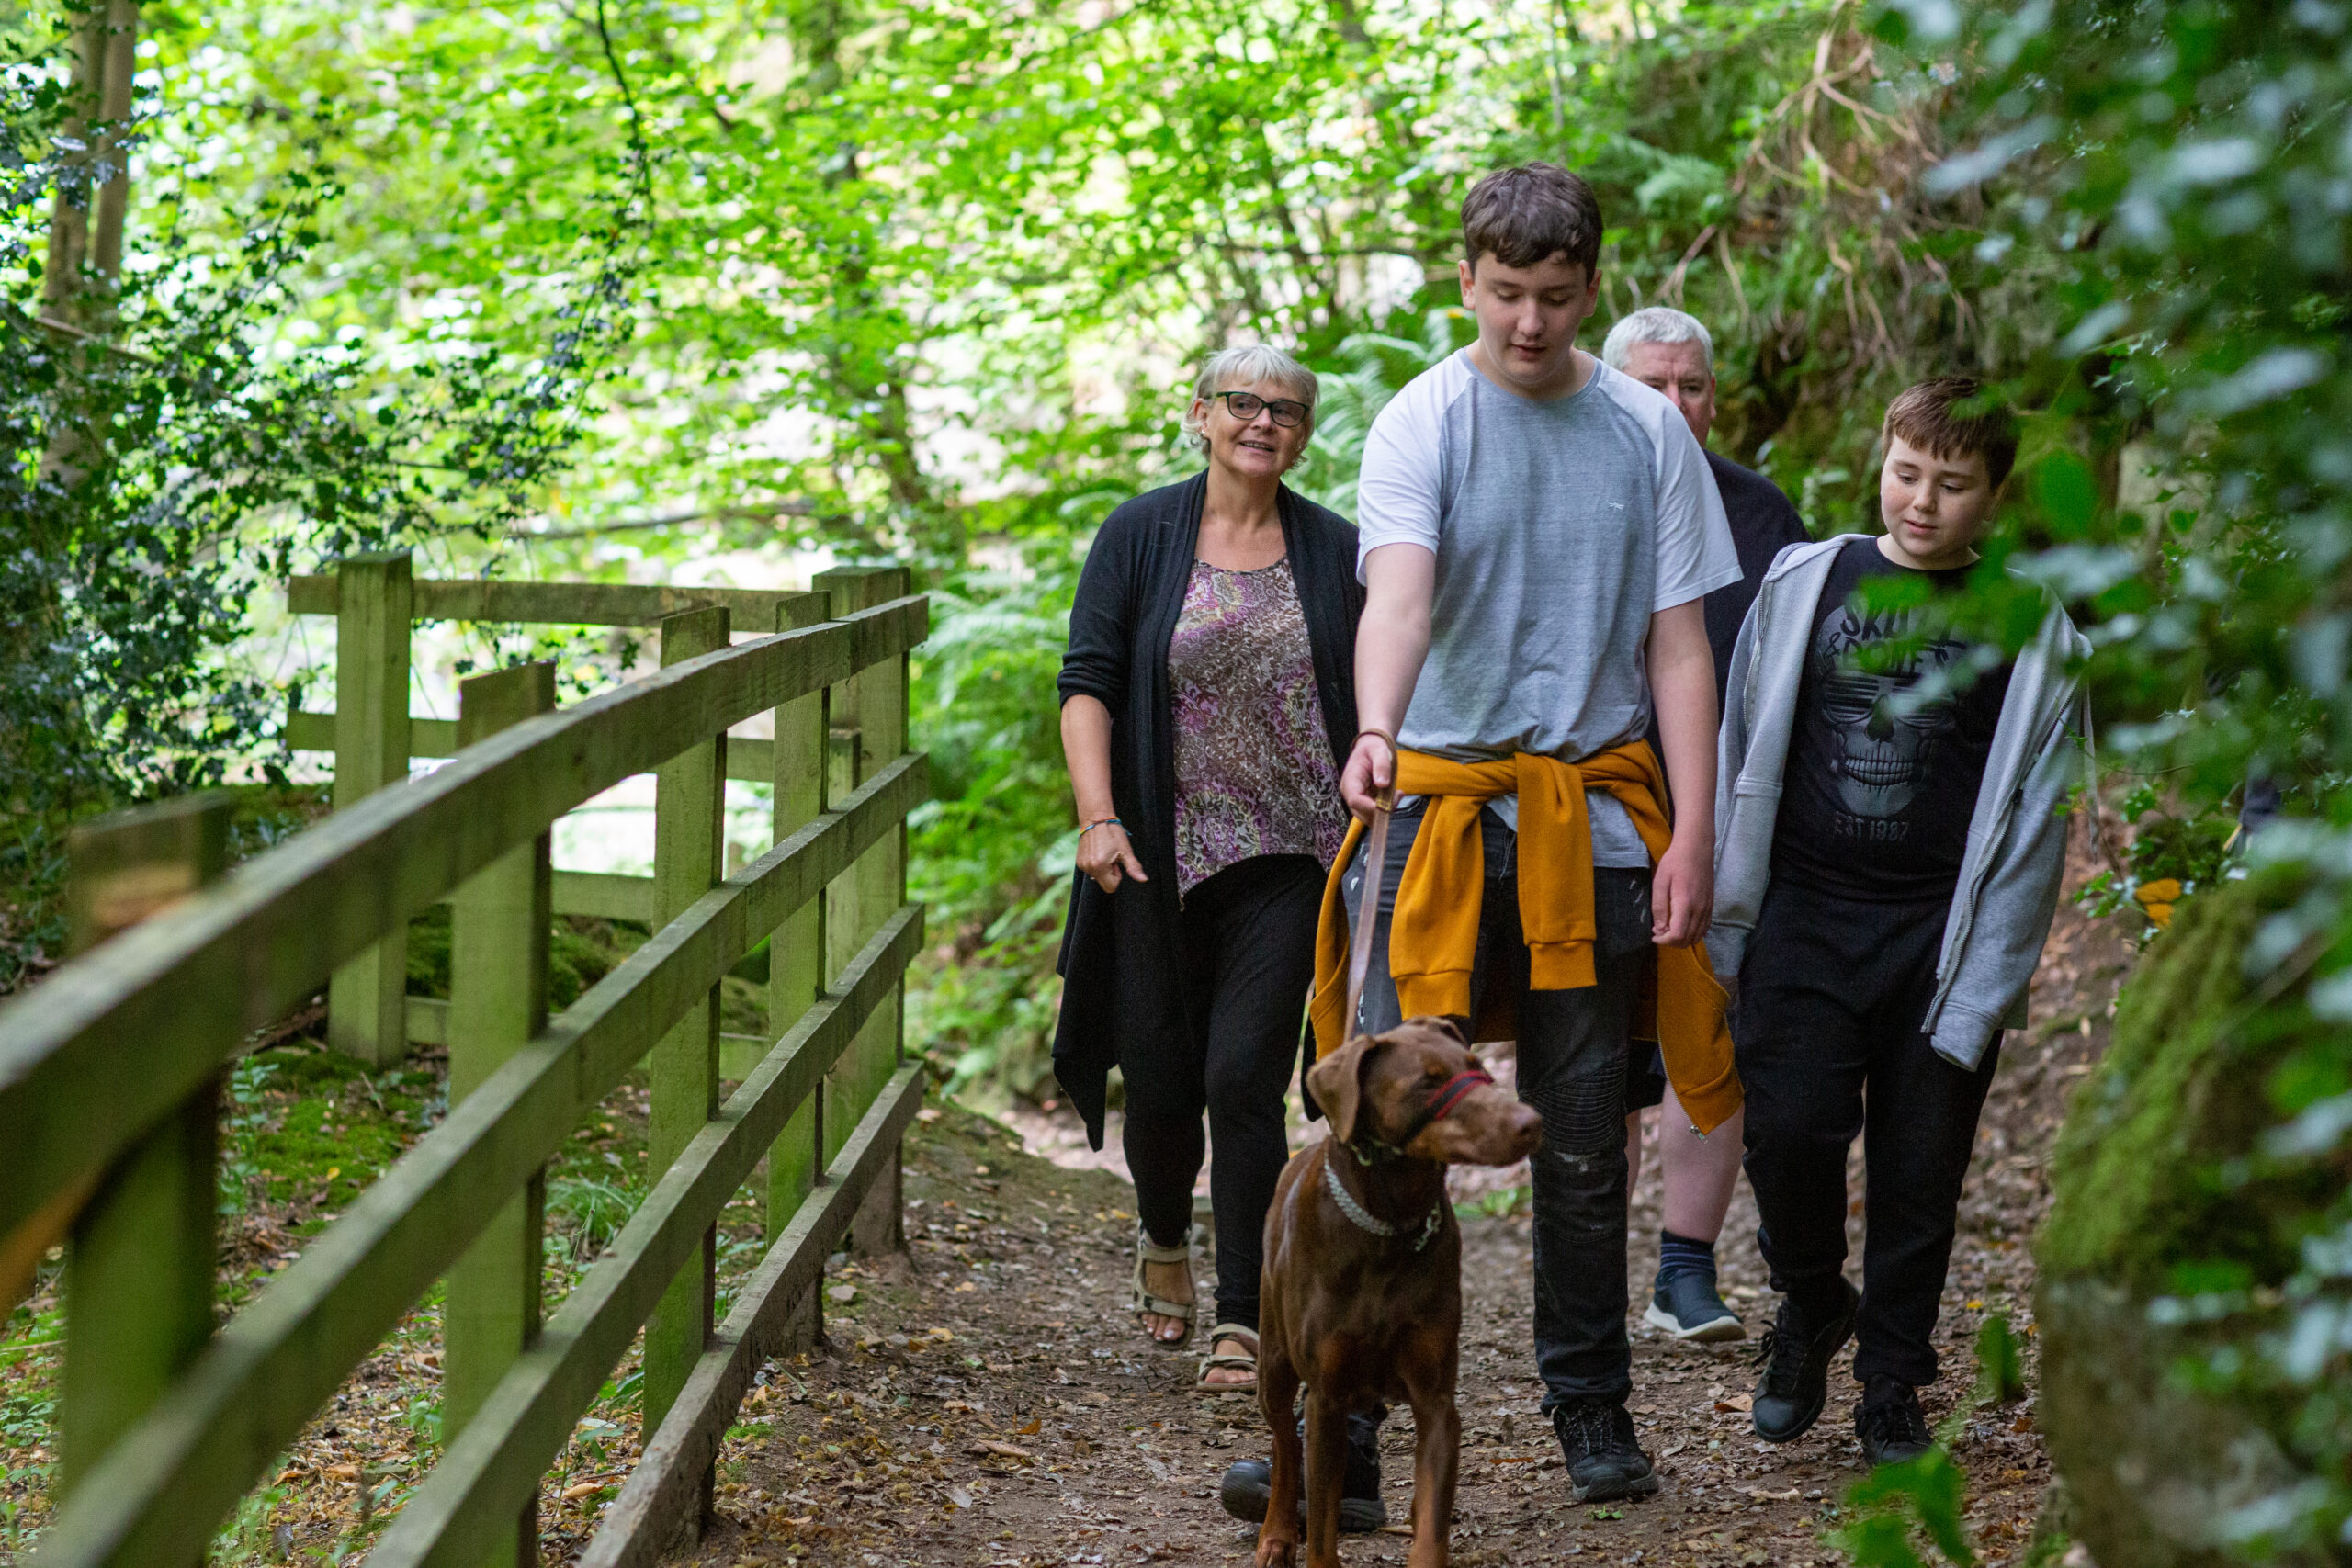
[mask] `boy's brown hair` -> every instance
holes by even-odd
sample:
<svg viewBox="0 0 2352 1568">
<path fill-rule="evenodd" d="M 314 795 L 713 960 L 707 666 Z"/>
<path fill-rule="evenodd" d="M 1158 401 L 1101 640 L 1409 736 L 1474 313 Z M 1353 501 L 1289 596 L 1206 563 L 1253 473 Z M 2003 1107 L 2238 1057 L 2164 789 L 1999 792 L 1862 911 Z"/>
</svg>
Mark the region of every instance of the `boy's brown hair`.
<svg viewBox="0 0 2352 1568">
<path fill-rule="evenodd" d="M 1888 406 L 1882 432 L 1883 446 L 1898 437 L 1915 448 L 1939 457 L 1952 458 L 1975 454 L 1984 457 L 1991 487 L 1999 488 L 2014 468 L 2018 443 L 2013 418 L 2006 408 L 1991 406 L 1962 416 L 1954 410 L 1982 399 L 1981 383 L 1966 376 L 1931 378 L 1899 393 Z"/>
<path fill-rule="evenodd" d="M 1574 172 L 1554 164 L 1539 162 L 1496 171 L 1480 179 L 1464 198 L 1461 211 L 1465 258 L 1473 270 L 1481 255 L 1491 254 L 1503 265 L 1518 268 L 1531 267 L 1557 254 L 1584 270 L 1588 284 L 1597 272 L 1602 232 L 1601 210 L 1590 186 Z"/>
</svg>

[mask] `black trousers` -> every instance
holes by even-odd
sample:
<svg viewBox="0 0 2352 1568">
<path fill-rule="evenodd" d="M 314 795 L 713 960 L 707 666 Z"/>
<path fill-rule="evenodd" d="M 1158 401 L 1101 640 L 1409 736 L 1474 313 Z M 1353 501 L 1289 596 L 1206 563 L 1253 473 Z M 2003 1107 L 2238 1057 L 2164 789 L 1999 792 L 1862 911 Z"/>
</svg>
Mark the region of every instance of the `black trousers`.
<svg viewBox="0 0 2352 1568">
<path fill-rule="evenodd" d="M 1174 1246 L 1188 1233 L 1193 1189 L 1206 1153 L 1203 1111 L 1216 1156 L 1210 1177 L 1216 1232 L 1217 1321 L 1257 1326 L 1265 1216 L 1288 1153 L 1284 1100 L 1300 1062 L 1303 1019 L 1313 978 L 1314 942 L 1326 874 L 1311 855 L 1272 855 L 1240 861 L 1194 886 L 1185 897 L 1180 919 L 1185 1015 L 1182 1053 L 1120 1051 L 1125 1099 L 1123 1143 L 1144 1228 L 1161 1245 Z"/>
<path fill-rule="evenodd" d="M 1776 1287 L 1811 1314 L 1835 1311 L 1847 1252 L 1847 1153 L 1858 1134 L 1865 1138 L 1863 1290 L 1853 1371 L 1860 1381 L 1882 1374 L 1916 1386 L 1934 1382 L 1939 1365 L 1932 1339 L 1980 1112 L 1999 1058 L 1997 1033 L 1976 1071 L 1965 1071 L 1935 1053 L 1919 1029 L 1932 995 L 1950 899 L 1900 906 L 1855 901 L 1778 880 L 1770 886 L 1742 964 L 1736 1024 L 1736 1066 L 1746 1091 L 1746 1169 L 1759 1208 L 1759 1246 Z"/>
<path fill-rule="evenodd" d="M 1480 930 L 1472 981 L 1474 1011 L 1495 986 L 1505 987 L 1517 1016 L 1518 1095 L 1543 1115 L 1544 1142 L 1531 1164 L 1533 1196 L 1534 1347 L 1547 1415 L 1561 1404 L 1590 1398 L 1623 1403 L 1631 1388 L 1627 1332 L 1627 1175 L 1624 1126 L 1627 1043 L 1650 944 L 1650 871 L 1606 868 L 1596 870 L 1596 986 L 1575 990 L 1532 991 L 1518 901 L 1516 836 L 1489 807 L 1480 821 L 1486 863 Z M 1420 817 L 1418 810 L 1394 818 L 1360 1027 L 1377 1033 L 1400 1021 L 1400 1007 L 1387 959 L 1389 916 Z M 1342 883 L 1351 912 L 1361 904 L 1361 864 Z"/>
</svg>

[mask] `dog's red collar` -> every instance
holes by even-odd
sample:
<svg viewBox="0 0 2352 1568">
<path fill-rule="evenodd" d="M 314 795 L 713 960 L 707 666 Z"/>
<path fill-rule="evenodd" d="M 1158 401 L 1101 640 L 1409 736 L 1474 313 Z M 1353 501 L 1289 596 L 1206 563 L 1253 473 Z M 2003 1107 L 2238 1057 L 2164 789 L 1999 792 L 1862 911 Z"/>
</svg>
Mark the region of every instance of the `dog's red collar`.
<svg viewBox="0 0 2352 1568">
<path fill-rule="evenodd" d="M 1424 1123 L 1442 1119 L 1476 1088 L 1494 1084 L 1493 1077 L 1481 1066 L 1474 1065 L 1448 1080 L 1430 1099 Z"/>
</svg>

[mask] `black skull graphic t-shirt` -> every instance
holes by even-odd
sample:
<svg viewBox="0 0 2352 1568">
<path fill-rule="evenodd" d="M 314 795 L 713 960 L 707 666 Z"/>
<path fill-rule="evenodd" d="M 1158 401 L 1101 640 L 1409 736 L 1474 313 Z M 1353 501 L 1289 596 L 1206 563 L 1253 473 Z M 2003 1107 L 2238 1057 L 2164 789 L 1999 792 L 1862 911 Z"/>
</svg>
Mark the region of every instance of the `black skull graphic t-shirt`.
<svg viewBox="0 0 2352 1568">
<path fill-rule="evenodd" d="M 1980 674 L 1963 688 L 1916 707 L 1901 700 L 1920 680 L 1966 660 L 1968 643 L 1939 638 L 1892 662 L 1863 651 L 1912 633 L 1915 612 L 1865 610 L 1855 592 L 1866 578 L 1896 575 L 1928 578 L 1939 592 L 1962 585 L 1967 569 L 1923 572 L 1888 561 L 1874 537 L 1856 536 L 1839 552 L 1822 592 L 1801 683 L 1775 835 L 1772 873 L 1845 897 L 1881 902 L 1950 899 L 1963 859 L 1967 832 L 2008 684 L 2007 664 Z"/>
</svg>

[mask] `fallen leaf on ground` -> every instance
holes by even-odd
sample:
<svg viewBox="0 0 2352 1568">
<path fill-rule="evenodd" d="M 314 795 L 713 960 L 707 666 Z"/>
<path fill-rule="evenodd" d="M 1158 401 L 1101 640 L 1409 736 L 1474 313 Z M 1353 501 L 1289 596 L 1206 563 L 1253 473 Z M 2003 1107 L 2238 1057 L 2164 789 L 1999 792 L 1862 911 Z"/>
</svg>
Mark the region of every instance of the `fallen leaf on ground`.
<svg viewBox="0 0 2352 1568">
<path fill-rule="evenodd" d="M 1016 1435 L 1034 1435 L 1041 1429 L 1041 1417 L 1033 1416 L 1025 1425 L 1016 1428 Z"/>
<path fill-rule="evenodd" d="M 1714 1410 L 1720 1413 L 1752 1413 L 1753 1395 L 1746 1393 L 1736 1393 L 1724 1396 L 1715 1402 Z"/>
<path fill-rule="evenodd" d="M 1035 1456 L 1014 1445 L 993 1439 L 983 1439 L 970 1445 L 967 1451 L 976 1455 L 992 1454 L 1025 1462 L 1035 1462 Z M 1030 1429 L 1034 1429 L 1037 1424 L 1033 1421 Z"/>
</svg>

